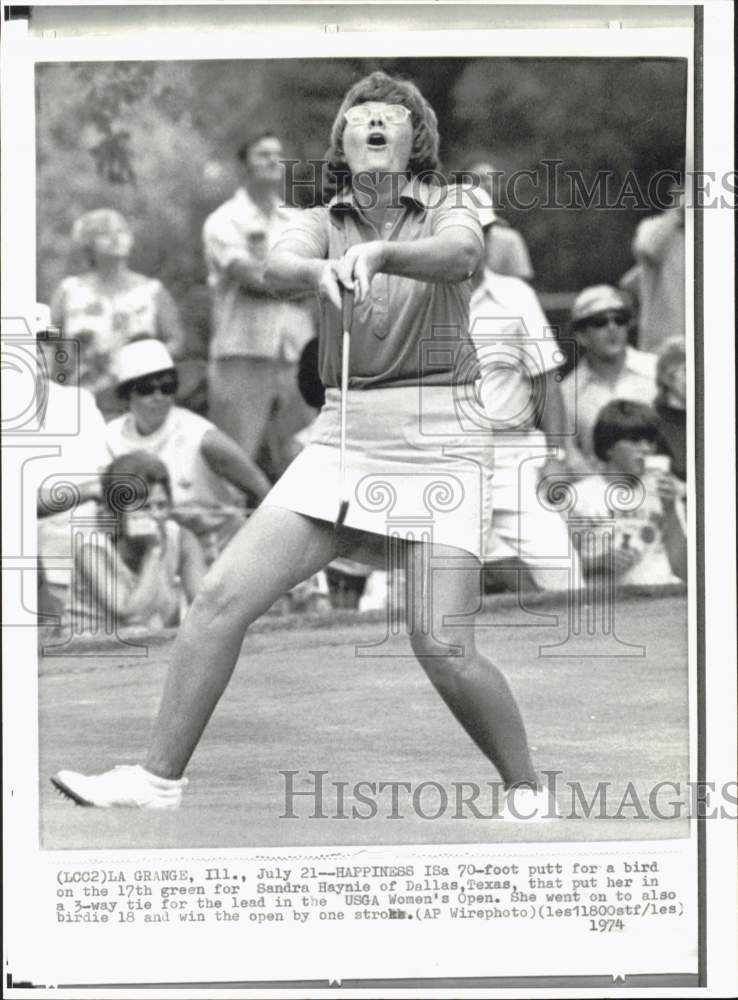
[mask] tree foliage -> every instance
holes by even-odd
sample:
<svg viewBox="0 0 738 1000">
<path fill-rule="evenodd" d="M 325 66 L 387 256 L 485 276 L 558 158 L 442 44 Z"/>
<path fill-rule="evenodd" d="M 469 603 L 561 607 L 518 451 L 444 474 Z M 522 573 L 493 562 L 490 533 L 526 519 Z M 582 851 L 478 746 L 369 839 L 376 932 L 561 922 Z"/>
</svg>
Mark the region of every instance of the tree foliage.
<svg viewBox="0 0 738 1000">
<path fill-rule="evenodd" d="M 193 336 L 207 335 L 207 296 L 200 230 L 207 214 L 230 194 L 237 181 L 233 152 L 248 134 L 268 127 L 283 137 L 288 157 L 305 160 L 323 157 L 333 119 L 345 88 L 368 71 L 378 68 L 414 79 L 437 112 L 442 139 L 441 152 L 446 168 L 462 169 L 483 158 L 505 172 L 536 169 L 544 159 L 556 159 L 590 183 L 598 171 L 609 170 L 616 190 L 631 173 L 644 186 L 655 171 L 683 167 L 686 69 L 680 60 L 451 58 L 420 58 L 55 64 L 40 66 L 37 73 L 38 295 L 47 299 L 59 279 L 82 265 L 70 254 L 69 235 L 74 219 L 86 209 L 107 205 L 120 209 L 131 221 L 137 239 L 132 266 L 160 277 L 176 296 Z M 502 214 L 526 235 L 541 289 L 572 290 L 594 281 L 616 281 L 630 265 L 630 239 L 644 209 L 636 205 L 616 210 L 571 207 L 524 211 L 508 203 Z"/>
</svg>

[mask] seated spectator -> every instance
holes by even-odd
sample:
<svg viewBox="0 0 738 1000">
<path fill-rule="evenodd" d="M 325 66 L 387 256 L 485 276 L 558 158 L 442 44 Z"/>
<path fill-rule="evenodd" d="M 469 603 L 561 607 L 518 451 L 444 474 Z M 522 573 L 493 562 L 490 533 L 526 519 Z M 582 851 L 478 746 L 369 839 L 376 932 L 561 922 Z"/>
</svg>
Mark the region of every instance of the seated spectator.
<svg viewBox="0 0 738 1000">
<path fill-rule="evenodd" d="M 179 625 L 183 605 L 192 601 L 202 582 L 205 569 L 202 551 L 195 537 L 172 519 L 172 489 L 167 469 L 159 459 L 143 450 L 118 457 L 106 468 L 103 479 L 103 497 L 97 529 L 89 532 L 75 554 L 75 588 L 71 616 L 75 631 L 99 631 L 102 626 L 141 625 L 154 629 Z"/>
<path fill-rule="evenodd" d="M 576 482 L 577 498 L 575 515 L 592 524 L 577 534 L 585 540 L 580 549 L 583 570 L 588 576 L 602 571 L 604 560 L 609 558 L 603 535 L 613 529 L 612 571 L 619 583 L 652 585 L 677 582 L 687 578 L 687 546 L 684 509 L 680 500 L 677 481 L 665 469 L 663 456 L 653 455 L 659 435 L 658 419 L 652 409 L 640 403 L 624 400 L 615 400 L 604 406 L 594 426 L 594 446 L 596 455 L 602 463 L 602 472 Z M 619 475 L 639 481 L 644 491 L 642 502 L 627 510 L 613 509 L 607 502 L 615 503 L 623 495 L 616 485 Z"/>
<path fill-rule="evenodd" d="M 112 355 L 129 341 L 144 334 L 158 337 L 178 357 L 184 343 L 184 335 L 175 303 L 160 281 L 129 270 L 128 261 L 133 243 L 132 233 L 124 217 L 113 209 L 101 208 L 86 213 L 77 220 L 72 230 L 72 240 L 85 259 L 88 269 L 80 274 L 71 275 L 64 279 L 53 294 L 51 304 L 52 320 L 66 338 L 72 338 L 79 343 L 80 360 L 79 385 L 91 391 L 106 418 L 121 412 L 115 393 L 111 365 Z"/>
<path fill-rule="evenodd" d="M 207 561 L 211 562 L 244 522 L 246 494 L 252 494 L 260 501 L 271 487 L 265 476 L 235 443 L 205 418 L 175 405 L 174 398 L 177 388 L 177 375 L 172 358 L 164 345 L 156 340 L 144 339 L 125 345 L 114 358 L 118 394 L 128 412 L 109 423 L 106 429 L 107 448 L 113 457 L 142 449 L 156 455 L 164 462 L 171 478 L 175 518 L 194 532 L 203 545 Z"/>
<path fill-rule="evenodd" d="M 631 315 L 626 299 L 620 291 L 607 285 L 585 288 L 575 299 L 572 309 L 571 322 L 581 354 L 577 365 L 561 382 L 561 392 L 567 426 L 575 428 L 575 438 L 565 442 L 566 463 L 571 471 L 582 472 L 596 471 L 598 464 L 593 445 L 593 429 L 600 411 L 612 399 L 628 399 L 651 405 L 656 395 L 656 356 L 640 351 L 628 345 L 628 331 Z"/>
<path fill-rule="evenodd" d="M 686 358 L 684 340 L 679 337 L 666 341 L 659 353 L 657 365 L 657 382 L 658 392 L 654 404 L 654 409 L 659 418 L 659 423 L 661 438 L 658 448 L 659 453 L 668 455 L 671 460 L 671 470 L 682 483 L 686 482 Z"/>
</svg>

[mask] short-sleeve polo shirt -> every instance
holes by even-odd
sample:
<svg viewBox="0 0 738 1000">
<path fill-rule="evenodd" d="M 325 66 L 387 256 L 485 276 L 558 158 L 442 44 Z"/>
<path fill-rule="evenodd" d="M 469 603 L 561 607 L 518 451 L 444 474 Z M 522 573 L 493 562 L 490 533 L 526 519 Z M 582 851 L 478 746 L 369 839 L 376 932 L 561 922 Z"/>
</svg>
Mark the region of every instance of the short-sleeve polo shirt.
<svg viewBox="0 0 738 1000">
<path fill-rule="evenodd" d="M 350 387 L 358 389 L 419 384 L 445 385 L 475 381 L 477 374 L 474 348 L 468 330 L 471 289 L 470 280 L 429 282 L 381 273 L 374 276 L 369 297 L 354 306 L 350 359 Z M 433 236 L 460 227 L 473 233 L 483 251 L 483 239 L 474 202 L 461 187 L 441 188 L 415 179 L 408 181 L 398 196 L 401 210 L 379 231 L 362 212 L 351 191 L 335 195 L 327 206 L 305 210 L 286 226 L 273 249 L 275 253 L 282 249 L 313 258 L 340 259 L 351 246 L 370 241 L 408 242 Z M 340 385 L 341 353 L 341 315 L 330 302 L 321 301 L 320 377 L 327 388 Z"/>
</svg>

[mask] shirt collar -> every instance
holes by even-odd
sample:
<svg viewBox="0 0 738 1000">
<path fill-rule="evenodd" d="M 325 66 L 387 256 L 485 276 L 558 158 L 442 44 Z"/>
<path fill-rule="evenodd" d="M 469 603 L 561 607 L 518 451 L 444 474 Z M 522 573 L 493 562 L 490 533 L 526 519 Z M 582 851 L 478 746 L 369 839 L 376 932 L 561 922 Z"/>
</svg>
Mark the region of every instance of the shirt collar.
<svg viewBox="0 0 738 1000">
<path fill-rule="evenodd" d="M 438 201 L 437 187 L 422 181 L 417 177 L 411 177 L 405 183 L 399 195 L 400 202 L 407 207 L 420 211 L 427 209 L 429 205 L 433 203 L 433 197 Z M 350 186 L 332 196 L 328 205 L 329 210 L 336 212 L 349 211 L 358 211 L 358 206 L 355 200 L 353 191 Z"/>
</svg>

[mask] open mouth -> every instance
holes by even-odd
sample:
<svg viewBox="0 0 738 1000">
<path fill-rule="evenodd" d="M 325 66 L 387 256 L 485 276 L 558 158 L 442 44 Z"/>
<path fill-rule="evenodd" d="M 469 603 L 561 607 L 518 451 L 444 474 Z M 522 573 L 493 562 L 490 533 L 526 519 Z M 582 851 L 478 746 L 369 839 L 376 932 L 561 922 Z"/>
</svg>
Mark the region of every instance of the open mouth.
<svg viewBox="0 0 738 1000">
<path fill-rule="evenodd" d="M 373 132 L 368 135 L 367 143 L 370 148 L 379 149 L 383 149 L 387 145 L 385 136 L 379 132 Z"/>
</svg>

